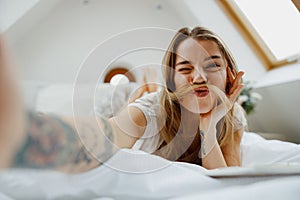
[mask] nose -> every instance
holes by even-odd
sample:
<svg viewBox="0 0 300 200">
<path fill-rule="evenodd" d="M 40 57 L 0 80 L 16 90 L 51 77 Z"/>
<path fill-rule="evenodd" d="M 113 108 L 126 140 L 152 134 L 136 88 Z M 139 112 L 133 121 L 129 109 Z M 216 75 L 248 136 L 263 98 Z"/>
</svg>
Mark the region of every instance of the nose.
<svg viewBox="0 0 300 200">
<path fill-rule="evenodd" d="M 207 78 L 205 72 L 202 72 L 204 71 L 200 68 L 201 69 L 195 69 L 193 75 L 193 83 L 201 83 L 199 84 L 207 83 Z"/>
</svg>

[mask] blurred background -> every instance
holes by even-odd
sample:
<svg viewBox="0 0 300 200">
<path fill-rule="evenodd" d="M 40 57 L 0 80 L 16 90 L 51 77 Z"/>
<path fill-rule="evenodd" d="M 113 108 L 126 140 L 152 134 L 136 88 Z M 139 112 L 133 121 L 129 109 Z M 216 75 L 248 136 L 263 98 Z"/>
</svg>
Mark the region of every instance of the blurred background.
<svg viewBox="0 0 300 200">
<path fill-rule="evenodd" d="M 97 84 L 109 83 L 112 77 L 106 80 L 110 72 L 114 75 L 127 73 L 132 75 L 133 79 L 128 81 L 134 82 L 138 85 L 147 82 L 161 82 L 160 65 L 164 51 L 172 37 L 179 28 L 183 27 L 206 26 L 218 34 L 230 48 L 241 70 L 245 71 L 244 80 L 253 83 L 253 92 L 260 94 L 262 98 L 256 102 L 254 111 L 247 116 L 250 131 L 256 132 L 268 138 L 300 142 L 299 98 L 300 84 L 300 65 L 299 61 L 300 43 L 299 39 L 292 39 L 292 43 L 288 41 L 291 32 L 297 32 L 300 21 L 295 21 L 291 27 L 282 27 L 289 22 L 284 17 L 283 6 L 276 7 L 274 1 L 250 1 L 254 4 L 255 12 L 262 11 L 262 15 L 253 15 L 266 24 L 249 27 L 249 22 L 253 22 L 250 14 L 241 12 L 245 8 L 249 8 L 249 1 L 237 0 L 102 0 L 0 0 L 0 29 L 6 40 L 10 51 L 16 63 L 24 93 L 24 97 L 28 107 L 43 111 L 61 112 L 61 107 L 55 106 L 62 103 L 66 95 L 72 95 L 72 88 L 83 65 L 96 70 Z M 252 29 L 271 27 L 272 23 L 276 25 L 276 31 L 271 31 L 270 37 L 276 32 L 280 32 L 280 43 L 277 49 L 287 49 L 292 48 L 291 44 L 295 44 L 296 52 L 276 60 L 273 55 L 278 55 L 272 49 L 264 53 L 265 48 L 259 45 L 267 38 L 257 36 L 261 29 Z M 155 44 L 153 47 L 138 49 L 118 57 L 110 55 L 119 54 L 118 50 L 126 46 L 137 44 Z M 294 1 L 285 0 L 295 11 L 295 18 L 299 19 L 299 12 Z M 280 17 L 277 21 L 272 17 L 272 22 L 264 20 L 270 15 L 272 9 Z M 240 6 L 240 12 L 234 12 L 234 6 Z M 95 47 L 102 50 L 94 54 Z M 89 81 L 88 75 L 81 82 Z M 244 22 L 246 16 L 248 23 Z M 244 8 L 241 3 L 246 3 Z"/>
</svg>

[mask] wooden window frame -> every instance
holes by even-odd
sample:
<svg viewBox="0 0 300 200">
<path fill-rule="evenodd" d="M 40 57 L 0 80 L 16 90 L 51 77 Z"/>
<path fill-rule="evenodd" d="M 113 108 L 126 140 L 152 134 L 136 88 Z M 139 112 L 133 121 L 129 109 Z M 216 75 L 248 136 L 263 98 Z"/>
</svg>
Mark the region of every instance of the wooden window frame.
<svg viewBox="0 0 300 200">
<path fill-rule="evenodd" d="M 294 4 L 300 13 L 300 0 L 291 0 Z"/>
</svg>

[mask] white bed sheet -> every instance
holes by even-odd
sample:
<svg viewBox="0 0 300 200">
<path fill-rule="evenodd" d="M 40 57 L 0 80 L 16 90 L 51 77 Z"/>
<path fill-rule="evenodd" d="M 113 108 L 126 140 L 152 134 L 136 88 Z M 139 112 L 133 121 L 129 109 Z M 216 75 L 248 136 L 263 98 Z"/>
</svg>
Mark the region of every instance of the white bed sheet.
<svg viewBox="0 0 300 200">
<path fill-rule="evenodd" d="M 0 173 L 0 199 L 115 199 L 214 199 L 270 199 L 274 200 L 279 199 L 300 199 L 300 176 L 272 176 L 217 178 L 213 178 L 207 175 L 207 170 L 199 166 L 186 163 L 171 162 L 162 158 L 139 151 L 135 151 L 128 149 L 122 149 L 115 154 L 106 164 L 88 172 L 75 175 L 69 175 L 52 171 L 14 170 L 4 171 Z M 261 138 L 252 133 L 248 133 L 244 136 L 242 145 L 243 161 L 244 167 L 250 167 L 255 165 L 255 160 L 246 160 L 258 157 L 257 165 L 270 164 L 280 162 L 285 162 L 284 158 L 289 162 L 300 163 L 300 149 L 299 145 L 277 141 L 268 141 Z M 269 145 L 274 148 L 265 148 Z M 283 145 L 280 152 L 278 148 Z"/>
</svg>

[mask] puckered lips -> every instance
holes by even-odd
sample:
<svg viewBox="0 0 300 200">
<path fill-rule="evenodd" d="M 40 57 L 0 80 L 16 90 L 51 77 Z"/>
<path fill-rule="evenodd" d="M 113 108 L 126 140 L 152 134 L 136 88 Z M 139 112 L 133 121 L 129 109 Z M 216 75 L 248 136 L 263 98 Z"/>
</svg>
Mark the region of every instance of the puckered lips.
<svg viewBox="0 0 300 200">
<path fill-rule="evenodd" d="M 200 86 L 202 87 L 198 87 L 194 89 L 193 94 L 194 94 L 198 97 L 205 97 L 209 94 L 209 90 L 207 86 Z"/>
</svg>

